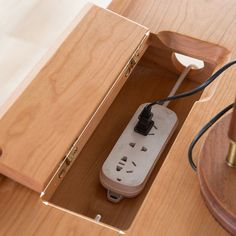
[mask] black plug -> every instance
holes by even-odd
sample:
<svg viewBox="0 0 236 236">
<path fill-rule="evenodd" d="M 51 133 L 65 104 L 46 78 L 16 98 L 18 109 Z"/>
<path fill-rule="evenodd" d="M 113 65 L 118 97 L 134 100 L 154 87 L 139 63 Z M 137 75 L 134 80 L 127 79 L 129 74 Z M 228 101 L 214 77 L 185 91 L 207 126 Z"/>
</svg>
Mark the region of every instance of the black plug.
<svg viewBox="0 0 236 236">
<path fill-rule="evenodd" d="M 135 132 L 139 133 L 143 135 L 147 136 L 154 125 L 154 121 L 152 120 L 153 114 L 151 111 L 151 107 L 152 106 L 146 105 L 140 114 L 138 118 L 139 120 L 135 127 L 134 128 Z"/>
</svg>

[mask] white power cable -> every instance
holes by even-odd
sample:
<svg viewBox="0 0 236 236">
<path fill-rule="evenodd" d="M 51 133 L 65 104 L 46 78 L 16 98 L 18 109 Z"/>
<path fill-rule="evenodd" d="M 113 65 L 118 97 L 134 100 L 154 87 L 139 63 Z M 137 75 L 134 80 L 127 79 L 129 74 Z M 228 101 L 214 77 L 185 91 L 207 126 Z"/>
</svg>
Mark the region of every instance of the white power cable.
<svg viewBox="0 0 236 236">
<path fill-rule="evenodd" d="M 188 74 L 191 69 L 195 69 L 198 68 L 194 65 L 190 65 L 186 67 L 185 68 L 180 75 L 177 81 L 171 91 L 169 95 L 167 96 L 169 97 L 174 96 Z M 169 105 L 170 101 L 166 101 L 163 105 L 163 106 L 167 107 Z"/>
</svg>

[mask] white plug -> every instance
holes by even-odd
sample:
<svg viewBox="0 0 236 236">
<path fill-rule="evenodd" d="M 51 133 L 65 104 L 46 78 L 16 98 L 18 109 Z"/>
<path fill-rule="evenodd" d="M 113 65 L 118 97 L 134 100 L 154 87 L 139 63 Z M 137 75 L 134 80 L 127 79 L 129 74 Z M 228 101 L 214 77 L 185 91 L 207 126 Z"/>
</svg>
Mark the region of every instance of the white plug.
<svg viewBox="0 0 236 236">
<path fill-rule="evenodd" d="M 172 110 L 160 105 L 156 105 L 152 107 L 154 126 L 148 135 L 144 136 L 134 131 L 134 127 L 138 120 L 138 116 L 146 104 L 142 104 L 137 110 L 115 145 L 103 165 L 100 174 L 100 183 L 108 190 L 107 195 L 108 199 L 113 202 L 119 202 L 124 197 L 135 197 L 142 191 L 154 167 L 167 143 L 177 126 L 178 120 L 176 115 Z"/>
</svg>

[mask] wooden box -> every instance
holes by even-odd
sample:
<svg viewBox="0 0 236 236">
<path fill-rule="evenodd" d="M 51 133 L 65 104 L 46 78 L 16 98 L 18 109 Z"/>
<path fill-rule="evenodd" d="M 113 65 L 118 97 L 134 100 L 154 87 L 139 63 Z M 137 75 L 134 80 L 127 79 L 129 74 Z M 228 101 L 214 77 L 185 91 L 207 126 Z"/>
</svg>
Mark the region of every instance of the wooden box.
<svg viewBox="0 0 236 236">
<path fill-rule="evenodd" d="M 175 53 L 179 53 L 199 59 L 204 61 L 204 69 L 191 71 L 178 92 L 185 91 L 193 88 L 206 79 L 220 65 L 227 59 L 228 50 L 220 46 L 175 33 L 166 31 L 153 34 L 147 28 L 114 13 L 90 4 L 70 27 L 70 32 L 53 56 L 45 63 L 40 71 L 30 84 L 21 94 L 3 116 L 0 121 L 0 173 L 40 193 L 43 202 L 59 208 L 64 211 L 94 220 L 97 215 L 101 215 L 101 223 L 119 230 L 124 231 L 130 227 L 155 179 L 168 151 L 174 141 L 193 105 L 200 97 L 200 93 L 190 97 L 172 102 L 169 107 L 176 112 L 179 119 L 179 125 L 152 174 L 145 189 L 138 197 L 131 199 L 124 199 L 119 205 L 108 202 L 105 190 L 99 182 L 99 173 L 103 163 L 128 122 L 140 104 L 162 98 L 167 96 L 174 85 L 183 67 L 175 57 Z"/>
</svg>

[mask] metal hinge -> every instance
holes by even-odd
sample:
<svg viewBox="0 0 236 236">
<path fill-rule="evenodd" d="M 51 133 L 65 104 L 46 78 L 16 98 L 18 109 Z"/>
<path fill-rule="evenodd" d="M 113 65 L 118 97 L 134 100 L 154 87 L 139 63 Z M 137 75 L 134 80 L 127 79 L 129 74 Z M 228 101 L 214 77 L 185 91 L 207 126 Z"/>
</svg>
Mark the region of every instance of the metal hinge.
<svg viewBox="0 0 236 236">
<path fill-rule="evenodd" d="M 68 165 L 70 165 L 75 158 L 77 157 L 78 153 L 78 149 L 75 145 L 74 147 L 72 147 L 70 151 L 68 153 L 65 158 L 65 163 Z"/>
<path fill-rule="evenodd" d="M 76 158 L 77 157 L 79 153 L 78 154 L 78 150 L 77 146 L 75 146 L 73 145 L 71 149 L 69 151 L 65 156 L 65 157 L 62 162 L 61 170 L 59 171 L 58 176 L 60 179 L 64 177 L 68 169 L 68 168 Z"/>
<path fill-rule="evenodd" d="M 128 77 L 137 63 L 139 57 L 139 53 L 137 50 L 137 52 L 133 57 L 133 59 L 132 57 L 127 67 L 125 74 L 126 77 Z"/>
<path fill-rule="evenodd" d="M 145 36 L 140 44 L 132 56 L 132 57 L 128 63 L 128 65 L 126 67 L 125 73 L 125 77 L 129 77 L 130 74 L 136 65 L 142 55 L 145 51 L 147 47 L 147 43 L 146 46 L 144 42 L 146 42 L 148 37 L 149 37 L 150 32 L 147 32 Z"/>
</svg>

